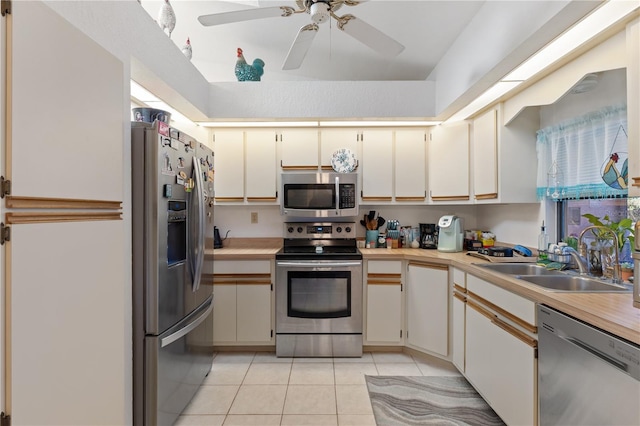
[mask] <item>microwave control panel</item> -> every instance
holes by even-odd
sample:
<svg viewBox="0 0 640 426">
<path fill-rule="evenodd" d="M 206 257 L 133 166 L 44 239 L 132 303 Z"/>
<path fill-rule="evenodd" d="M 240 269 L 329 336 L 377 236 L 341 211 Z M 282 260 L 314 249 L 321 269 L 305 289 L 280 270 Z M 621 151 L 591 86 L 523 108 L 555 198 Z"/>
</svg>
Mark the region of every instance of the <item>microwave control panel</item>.
<svg viewBox="0 0 640 426">
<path fill-rule="evenodd" d="M 339 188 L 340 192 L 339 201 L 339 208 L 341 209 L 350 208 L 354 208 L 356 205 L 356 190 L 354 184 L 340 184 Z"/>
</svg>

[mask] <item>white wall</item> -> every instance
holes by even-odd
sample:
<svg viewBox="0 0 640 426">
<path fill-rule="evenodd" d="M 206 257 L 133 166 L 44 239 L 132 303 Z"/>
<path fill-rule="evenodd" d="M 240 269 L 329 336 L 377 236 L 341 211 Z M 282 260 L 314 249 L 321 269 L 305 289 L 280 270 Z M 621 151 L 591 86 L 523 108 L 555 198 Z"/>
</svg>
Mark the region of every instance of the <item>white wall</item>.
<svg viewBox="0 0 640 426">
<path fill-rule="evenodd" d="M 572 118 L 581 116 L 590 112 L 597 111 L 603 107 L 622 104 L 626 102 L 626 70 L 623 68 L 619 69 L 596 73 L 598 76 L 598 84 L 593 90 L 583 93 L 575 94 L 567 93 L 561 98 L 553 104 L 540 108 L 540 122 L 541 128 L 544 128 L 555 125 Z"/>
</svg>

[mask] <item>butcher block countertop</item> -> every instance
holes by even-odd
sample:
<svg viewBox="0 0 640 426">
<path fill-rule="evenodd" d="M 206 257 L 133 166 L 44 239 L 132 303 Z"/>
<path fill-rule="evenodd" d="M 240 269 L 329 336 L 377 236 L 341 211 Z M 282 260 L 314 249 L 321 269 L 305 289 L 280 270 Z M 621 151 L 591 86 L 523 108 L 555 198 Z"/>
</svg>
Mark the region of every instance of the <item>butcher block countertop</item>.
<svg viewBox="0 0 640 426">
<path fill-rule="evenodd" d="M 364 260 L 403 260 L 444 265 L 451 265 L 535 302 L 543 303 L 634 343 L 640 345 L 640 309 L 633 307 L 633 298 L 631 293 L 562 293 L 545 291 L 540 287 L 512 277 L 490 271 L 475 265 L 489 262 L 484 259 L 467 255 L 467 252 L 455 253 L 447 253 L 431 250 L 404 248 L 402 249 L 360 249 Z M 281 247 L 282 239 L 237 239 L 246 241 L 230 241 L 224 248 L 213 250 L 213 258 L 217 260 L 233 260 L 274 259 L 276 253 Z M 509 259 L 497 259 L 493 261 L 505 261 Z M 211 252 L 207 252 L 207 257 L 211 256 Z"/>
</svg>

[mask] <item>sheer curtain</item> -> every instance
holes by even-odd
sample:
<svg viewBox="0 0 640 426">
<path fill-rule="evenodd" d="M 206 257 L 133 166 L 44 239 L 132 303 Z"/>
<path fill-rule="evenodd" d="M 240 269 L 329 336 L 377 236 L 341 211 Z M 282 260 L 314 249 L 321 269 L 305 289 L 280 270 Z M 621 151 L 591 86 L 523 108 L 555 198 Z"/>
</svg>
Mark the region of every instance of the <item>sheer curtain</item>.
<svg viewBox="0 0 640 426">
<path fill-rule="evenodd" d="M 607 198 L 627 195 L 628 169 L 627 111 L 626 104 L 608 107 L 537 131 L 537 154 L 538 158 L 537 193 L 539 201 L 546 197 L 554 200 L 589 198 Z"/>
</svg>

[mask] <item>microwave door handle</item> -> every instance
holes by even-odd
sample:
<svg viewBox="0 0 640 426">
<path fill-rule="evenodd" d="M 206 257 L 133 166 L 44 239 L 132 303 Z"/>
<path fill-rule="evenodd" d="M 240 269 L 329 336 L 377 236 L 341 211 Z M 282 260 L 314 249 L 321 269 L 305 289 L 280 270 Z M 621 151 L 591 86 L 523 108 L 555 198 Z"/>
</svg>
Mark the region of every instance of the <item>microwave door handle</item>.
<svg viewBox="0 0 640 426">
<path fill-rule="evenodd" d="M 336 211 L 336 215 L 340 215 L 339 210 L 340 209 L 339 202 L 340 198 L 339 189 L 340 185 L 339 182 L 339 178 L 337 175 L 335 178 L 335 201 Z"/>
</svg>

